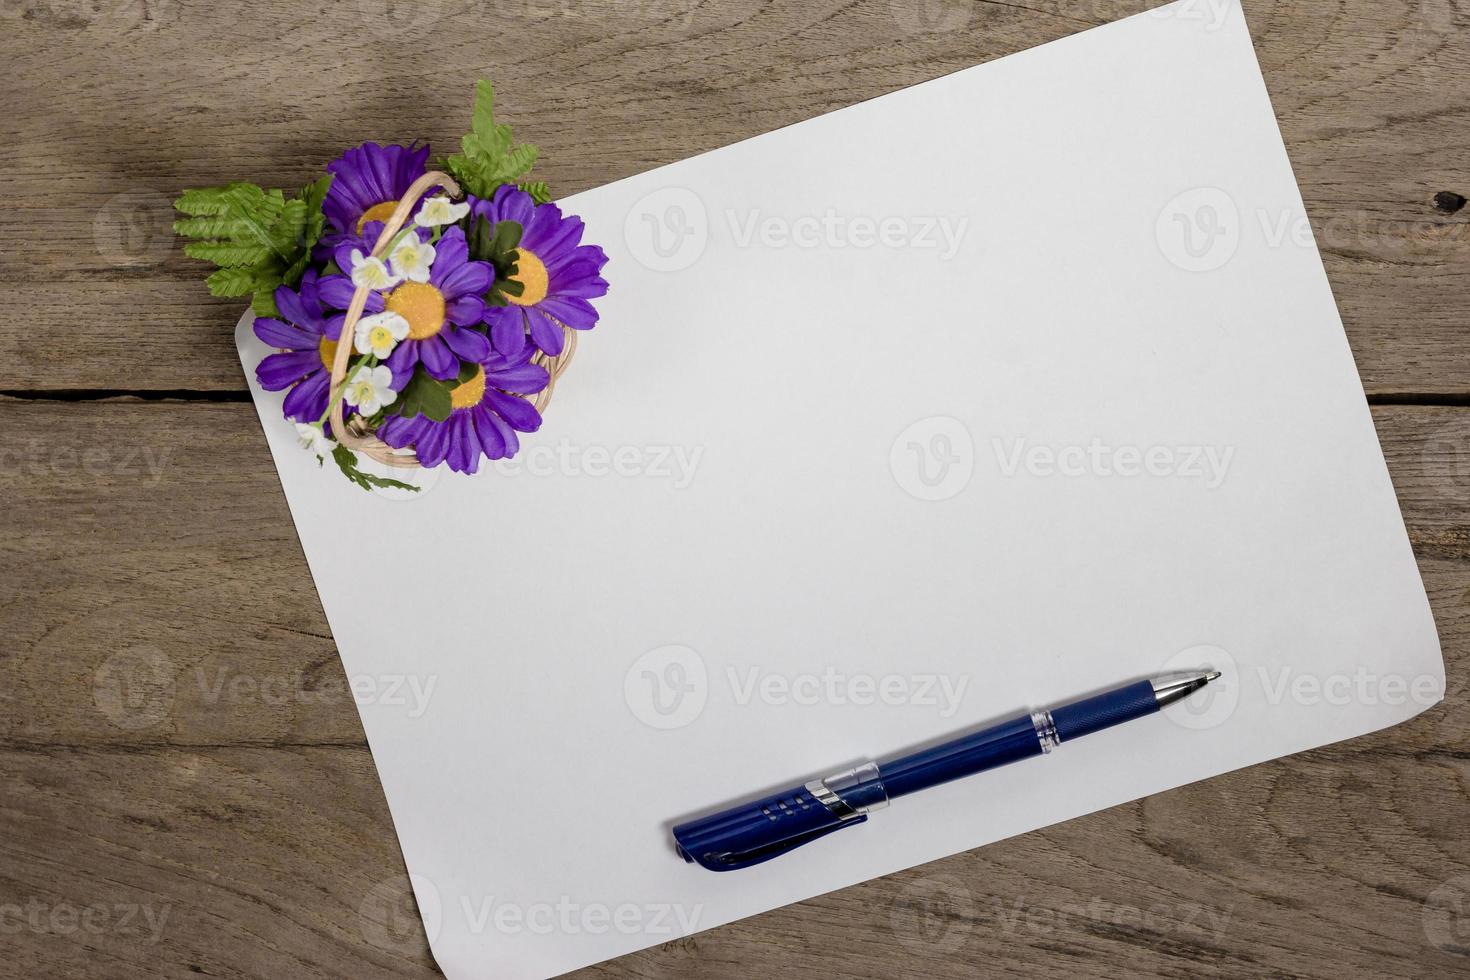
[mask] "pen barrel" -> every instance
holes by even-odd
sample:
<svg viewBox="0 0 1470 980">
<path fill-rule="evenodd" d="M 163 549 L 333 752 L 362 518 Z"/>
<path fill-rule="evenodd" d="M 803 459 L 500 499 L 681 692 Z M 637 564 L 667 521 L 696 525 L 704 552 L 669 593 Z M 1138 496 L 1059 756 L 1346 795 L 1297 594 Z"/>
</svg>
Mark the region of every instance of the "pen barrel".
<svg viewBox="0 0 1470 980">
<path fill-rule="evenodd" d="M 1054 709 L 1050 713 L 1058 741 L 1063 742 L 1157 712 L 1160 707 L 1151 681 L 1142 681 Z"/>
<path fill-rule="evenodd" d="M 1031 715 L 1025 715 L 944 744 L 880 764 L 881 776 L 890 798 L 894 798 L 1040 754 L 1044 749 Z"/>
</svg>

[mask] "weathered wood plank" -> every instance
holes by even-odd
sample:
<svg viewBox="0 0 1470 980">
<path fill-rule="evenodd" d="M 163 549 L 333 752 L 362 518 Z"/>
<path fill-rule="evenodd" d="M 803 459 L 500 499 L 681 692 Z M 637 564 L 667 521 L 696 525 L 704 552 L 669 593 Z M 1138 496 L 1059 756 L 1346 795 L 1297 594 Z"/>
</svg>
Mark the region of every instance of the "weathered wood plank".
<svg viewBox="0 0 1470 980">
<path fill-rule="evenodd" d="M 353 703 L 251 405 L 118 400 L 69 404 L 0 400 L 0 421 L 12 435 L 0 456 L 0 495 L 8 502 L 0 521 L 0 579 L 9 584 L 0 606 L 0 634 L 7 638 L 0 661 L 0 745 L 103 744 L 363 744 Z M 1434 607 L 1455 691 L 1462 691 L 1470 664 L 1470 410 L 1384 406 L 1374 412 Z M 1408 726 L 1398 738 L 1419 751 L 1450 738 L 1449 747 L 1470 751 L 1470 692 L 1454 733 Z M 427 692 L 434 679 L 361 678 L 360 696 L 415 696 L 411 681 Z"/>
<path fill-rule="evenodd" d="M 633 978 L 742 977 L 797 970 L 852 977 L 1054 976 L 1062 970 L 1094 976 L 1234 977 L 1276 975 L 1384 978 L 1464 972 L 1463 937 L 1470 807 L 1462 788 L 1470 774 L 1463 754 L 1383 751 L 1375 736 L 1211 780 L 842 891 L 611 962 L 578 975 Z M 13 976 L 156 976 L 427 977 L 435 974 L 366 748 L 227 749 L 182 747 L 144 751 L 50 748 L 0 751 L 0 956 Z M 467 915 L 457 896 L 440 894 L 444 915 Z M 492 896 L 470 896 L 470 916 L 495 905 Z"/>
<path fill-rule="evenodd" d="M 251 405 L 112 402 L 66 405 L 0 400 L 0 420 L 12 435 L 0 455 L 0 492 L 9 505 L 0 516 L 0 578 L 11 584 L 1 602 L 0 745 L 199 743 L 363 743 L 352 699 Z M 1470 665 L 1470 410 L 1386 406 L 1373 411 L 1433 603 L 1452 676 Z M 386 695 L 392 679 L 359 679 L 361 696 Z M 1419 749 L 1447 736 L 1411 728 L 1403 737 Z M 1469 703 L 1453 747 L 1470 749 Z M 394 696 L 416 696 L 407 681 Z M 423 692 L 435 679 L 415 679 Z"/>
<path fill-rule="evenodd" d="M 433 976 L 362 730 L 249 405 L 114 402 L 1 402 L 0 637 L 0 959 L 18 976 Z M 0 275 L 11 315 L 0 319 L 0 390 L 244 390 L 230 335 L 239 305 L 209 298 L 165 230 L 175 189 L 234 178 L 295 185 L 350 142 L 423 136 L 446 148 L 464 125 L 470 81 L 487 74 L 501 87 L 504 117 L 545 150 L 544 176 L 567 194 L 1155 6 L 1153 0 L 913 3 L 905 0 L 587 0 L 559 3 L 264 0 L 248 9 L 186 0 L 130 0 L 114 4 L 19 0 L 0 9 L 8 81 L 0 137 L 0 229 L 9 245 Z M 1463 973 L 1470 950 L 1470 769 L 1470 411 L 1381 407 L 1376 418 L 1445 647 L 1449 699 L 1409 725 L 1193 786 L 801 904 L 587 971 L 609 977 L 743 976 L 798 968 L 862 977 L 1007 975 L 1388 977 Z M 1343 0 L 1335 5 L 1246 0 L 1257 48 L 1368 392 L 1385 397 L 1470 395 L 1470 210 L 1442 215 L 1428 205 L 1436 190 L 1466 191 L 1470 50 L 1455 0 Z M 386 53 L 433 43 L 433 66 L 379 78 Z M 466 16 L 482 30 L 435 30 Z"/>
<path fill-rule="evenodd" d="M 243 389 L 229 338 L 238 305 L 212 300 L 168 233 L 169 201 L 179 187 L 245 179 L 286 186 L 303 183 L 344 146 L 365 139 L 425 139 L 449 148 L 465 124 L 472 78 L 492 75 L 502 91 L 505 119 L 544 147 L 544 175 L 562 192 L 577 191 L 1156 6 L 1149 0 L 1031 4 L 813 0 L 597 0 L 544 4 L 486 0 L 406 6 L 397 0 L 363 0 L 347 7 L 280 0 L 254 5 L 245 19 L 227 5 L 144 0 L 106 6 L 23 0 L 6 10 L 7 110 L 0 147 L 0 232 L 13 247 L 0 275 L 17 315 L 0 321 L 0 389 Z M 1470 188 L 1465 147 L 1470 58 L 1451 0 L 1350 0 L 1329 6 L 1246 0 L 1261 60 L 1369 392 L 1470 394 L 1470 354 L 1460 338 L 1470 313 L 1470 211 L 1441 215 L 1429 205 L 1435 191 Z M 432 71 L 379 78 L 384 47 L 429 41 L 443 48 Z M 482 33 L 432 31 L 468 12 L 496 25 Z M 73 114 L 56 114 L 57 93 L 75 93 Z M 1216 5 L 1201 1 L 1190 14 L 1210 19 Z M 1280 235 L 1270 215 L 1247 218 Z"/>
</svg>

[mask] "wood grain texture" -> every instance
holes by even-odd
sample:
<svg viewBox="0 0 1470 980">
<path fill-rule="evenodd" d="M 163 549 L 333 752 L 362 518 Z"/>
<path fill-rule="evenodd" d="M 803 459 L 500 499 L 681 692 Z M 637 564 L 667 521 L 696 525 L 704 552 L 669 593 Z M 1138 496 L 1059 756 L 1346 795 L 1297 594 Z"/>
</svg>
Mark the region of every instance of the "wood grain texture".
<svg viewBox="0 0 1470 980">
<path fill-rule="evenodd" d="M 1029 4 L 943 0 L 445 0 L 346 0 L 337 4 L 276 0 L 251 5 L 250 17 L 209 0 L 7 0 L 1 51 L 9 64 L 0 154 L 0 235 L 27 246 L 0 269 L 12 306 L 27 313 L 0 321 L 0 390 L 243 390 L 227 328 L 240 304 L 208 298 L 199 265 L 184 258 L 169 232 L 170 201 L 179 188 L 248 179 L 275 186 L 299 187 L 344 147 L 364 139 L 424 139 L 447 149 L 466 125 L 471 81 L 482 74 L 496 79 L 506 120 L 544 148 L 542 174 L 561 193 L 575 192 L 1147 9 L 1148 0 L 1042 0 Z M 1343 0 L 1332 5 L 1246 0 L 1262 65 L 1369 393 L 1470 394 L 1470 355 L 1461 340 L 1470 311 L 1470 210 L 1446 216 L 1430 204 L 1437 191 L 1470 191 L 1470 45 L 1455 0 Z M 401 64 L 381 79 L 381 56 L 386 47 L 431 41 L 444 49 L 429 67 Z M 1189 16 L 1217 17 L 1212 0 L 1195 0 Z M 484 29 L 443 31 L 467 18 Z M 67 343 L 34 343 L 36 336 L 66 336 Z"/>
<path fill-rule="evenodd" d="M 436 975 L 356 712 L 240 375 L 231 337 L 240 302 L 211 299 L 167 231 L 176 189 L 240 178 L 294 187 L 351 142 L 422 137 L 447 148 L 465 125 L 472 79 L 494 77 L 507 121 L 544 148 L 543 177 L 567 194 L 1150 8 L 1151 0 L 588 0 L 265 0 L 245 8 L 199 0 L 3 0 L 0 46 L 7 67 L 0 127 L 0 279 L 10 316 L 0 317 L 0 393 L 0 433 L 0 970 L 2 976 L 428 977 Z M 1470 227 L 1470 211 L 1436 212 L 1436 191 L 1470 192 L 1470 14 L 1461 0 L 1246 0 L 1253 37 L 1363 377 L 1445 648 L 1448 699 L 1407 725 L 1174 791 L 622 958 L 584 975 L 628 978 L 739 977 L 794 970 L 854 977 L 1254 976 L 1385 977 L 1470 974 L 1470 408 Z M 443 48 L 429 63 L 384 59 L 430 42 Z M 186 398 L 145 401 L 115 393 L 181 393 Z"/>
<path fill-rule="evenodd" d="M 332 644 L 250 405 L 186 405 L 121 399 L 68 406 L 0 399 L 0 423 L 37 439 L 32 456 L 0 458 L 0 576 L 12 584 L 0 611 L 0 635 L 9 636 L 0 669 L 0 962 L 18 963 L 21 975 L 429 976 L 434 971 L 346 680 Z M 969 977 L 982 970 L 1042 978 L 1063 969 L 1088 975 L 1389 977 L 1466 971 L 1470 950 L 1460 901 L 1470 899 L 1470 413 L 1460 408 L 1380 407 L 1374 413 L 1443 640 L 1449 698 L 1407 725 L 1182 789 L 672 943 L 585 972 L 610 977 L 748 976 L 765 970 L 818 969 L 833 950 L 848 950 L 841 975 Z M 135 460 L 111 448 L 117 426 L 133 434 Z"/>
</svg>

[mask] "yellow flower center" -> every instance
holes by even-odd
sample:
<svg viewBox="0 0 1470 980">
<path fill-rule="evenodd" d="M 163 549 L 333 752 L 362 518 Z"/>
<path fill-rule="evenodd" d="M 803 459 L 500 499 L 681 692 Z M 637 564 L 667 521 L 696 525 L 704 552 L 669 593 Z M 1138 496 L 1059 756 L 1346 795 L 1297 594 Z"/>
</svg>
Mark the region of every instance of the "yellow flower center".
<svg viewBox="0 0 1470 980">
<path fill-rule="evenodd" d="M 409 281 L 400 285 L 389 294 L 386 300 L 386 309 L 403 317 L 409 324 L 408 338 L 416 340 L 422 340 L 435 336 L 444 325 L 446 310 L 445 299 L 438 289 L 429 284 Z"/>
<path fill-rule="evenodd" d="M 484 398 L 486 391 L 486 380 L 483 368 L 477 367 L 475 373 L 469 378 L 450 391 L 451 405 L 456 409 L 470 408 L 479 404 Z"/>
<path fill-rule="evenodd" d="M 337 342 L 331 340 L 324 335 L 319 342 L 319 355 L 324 368 L 329 372 L 332 372 L 337 350 Z"/>
<path fill-rule="evenodd" d="M 548 272 L 543 262 L 534 254 L 518 247 L 515 251 L 517 266 L 517 271 L 510 280 L 522 283 L 523 289 L 520 296 L 505 295 L 509 302 L 522 306 L 532 306 L 542 301 L 547 295 L 549 283 Z"/>
<path fill-rule="evenodd" d="M 399 201 L 385 201 L 374 205 L 366 210 L 358 220 L 355 232 L 360 235 L 367 223 L 375 221 L 385 222 L 392 216 L 398 205 Z"/>
</svg>

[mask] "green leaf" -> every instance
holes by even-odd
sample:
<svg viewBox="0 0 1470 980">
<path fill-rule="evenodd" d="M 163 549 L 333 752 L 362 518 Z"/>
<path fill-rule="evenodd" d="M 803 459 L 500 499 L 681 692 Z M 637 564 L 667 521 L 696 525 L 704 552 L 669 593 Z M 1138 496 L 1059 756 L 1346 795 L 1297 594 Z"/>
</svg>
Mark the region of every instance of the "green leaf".
<svg viewBox="0 0 1470 980">
<path fill-rule="evenodd" d="M 186 244 L 184 250 L 186 255 L 193 258 L 212 262 L 219 267 L 231 267 L 254 266 L 269 258 L 271 254 L 270 250 L 258 245 L 216 241 L 199 241 Z"/>
<path fill-rule="evenodd" d="M 311 262 L 311 251 L 322 234 L 325 219 L 321 209 L 332 178 L 327 176 L 303 188 L 299 195 L 289 198 L 280 190 L 267 190 L 250 183 L 236 183 L 223 187 L 185 191 L 175 202 L 176 209 L 189 216 L 174 223 L 176 233 L 195 240 L 185 245 L 185 254 L 221 267 L 206 280 L 213 294 L 225 297 L 254 293 L 253 307 L 259 316 L 278 316 L 273 291 L 281 284 L 296 286 Z"/>
<path fill-rule="evenodd" d="M 205 281 L 212 295 L 219 297 L 239 296 L 253 292 L 256 288 L 256 273 L 251 269 L 223 268 L 213 273 Z"/>
<path fill-rule="evenodd" d="M 279 318 L 281 314 L 274 299 L 275 286 L 262 285 L 257 287 L 252 298 L 252 311 L 259 317 Z"/>
<path fill-rule="evenodd" d="M 447 419 L 452 409 L 449 382 L 440 381 L 429 375 L 422 367 L 418 367 L 410 380 L 392 404 L 385 409 L 385 413 L 408 418 L 423 415 L 434 421 L 442 422 Z"/>
<path fill-rule="evenodd" d="M 245 221 L 224 217 L 197 217 L 182 219 L 174 222 L 173 230 L 181 236 L 199 239 L 238 239 L 249 233 L 249 224 Z"/>
<path fill-rule="evenodd" d="M 466 192 L 487 199 L 503 184 L 516 182 L 531 170 L 539 154 L 537 147 L 532 144 L 515 145 L 510 127 L 494 122 L 494 89 L 490 82 L 482 79 L 477 84 L 471 131 L 463 137 L 461 143 L 462 153 L 450 156 L 443 164 Z M 540 191 L 550 199 L 544 183 L 537 182 Z"/>
<path fill-rule="evenodd" d="M 520 181 L 518 185 L 520 189 L 527 192 L 536 204 L 544 204 L 550 202 L 552 198 L 548 185 L 543 181 Z"/>
<path fill-rule="evenodd" d="M 419 488 L 410 484 L 364 472 L 358 468 L 355 452 L 338 443 L 332 451 L 332 456 L 339 468 L 348 479 L 363 489 L 369 491 L 375 488 L 388 488 L 419 492 Z"/>
<path fill-rule="evenodd" d="M 175 209 L 185 214 L 193 216 L 216 216 L 224 214 L 228 207 L 227 203 L 222 199 L 226 188 L 217 187 L 198 190 L 186 190 L 174 203 Z"/>
<path fill-rule="evenodd" d="M 481 217 L 474 221 L 467 236 L 471 259 L 490 263 L 495 271 L 495 281 L 483 298 L 490 306 L 505 306 L 508 302 L 507 297 L 520 297 L 524 291 L 524 284 L 513 278 L 518 272 L 517 249 L 524 230 L 519 223 L 512 221 L 500 221 L 491 227 L 488 219 Z"/>
</svg>

